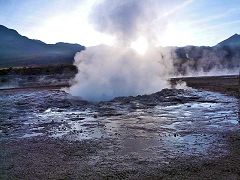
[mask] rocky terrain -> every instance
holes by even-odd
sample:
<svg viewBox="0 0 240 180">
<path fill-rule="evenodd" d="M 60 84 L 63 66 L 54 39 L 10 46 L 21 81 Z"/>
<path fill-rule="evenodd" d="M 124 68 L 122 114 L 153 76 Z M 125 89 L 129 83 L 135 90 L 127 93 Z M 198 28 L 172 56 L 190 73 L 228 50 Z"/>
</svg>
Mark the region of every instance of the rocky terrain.
<svg viewBox="0 0 240 180">
<path fill-rule="evenodd" d="M 239 158 L 240 141 L 239 130 L 240 102 L 237 98 L 207 91 L 166 89 L 153 94 L 134 97 L 120 97 L 108 102 L 91 103 L 72 96 L 64 91 L 52 88 L 38 90 L 34 89 L 10 90 L 0 91 L 0 173 L 0 179 L 240 179 Z"/>
</svg>

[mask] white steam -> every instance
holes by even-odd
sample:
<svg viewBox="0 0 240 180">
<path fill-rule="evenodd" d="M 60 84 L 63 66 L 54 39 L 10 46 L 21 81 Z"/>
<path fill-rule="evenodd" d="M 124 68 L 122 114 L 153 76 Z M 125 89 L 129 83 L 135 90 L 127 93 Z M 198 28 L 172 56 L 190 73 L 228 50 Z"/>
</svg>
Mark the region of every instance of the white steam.
<svg viewBox="0 0 240 180">
<path fill-rule="evenodd" d="M 75 64 L 79 69 L 79 73 L 75 76 L 76 83 L 70 88 L 70 92 L 74 95 L 79 95 L 84 99 L 91 101 L 96 101 L 109 100 L 115 97 L 153 93 L 163 88 L 168 87 L 167 80 L 171 63 L 167 57 L 163 58 L 162 53 L 167 54 L 166 50 L 159 49 L 155 48 L 154 50 L 148 52 L 144 55 L 139 55 L 132 49 L 114 46 L 114 47 L 102 45 L 101 46 L 91 47 L 75 56 Z"/>
<path fill-rule="evenodd" d="M 71 94 L 79 96 L 86 100 L 95 101 L 109 100 L 115 97 L 153 93 L 162 89 L 168 87 L 167 79 L 169 78 L 169 74 L 173 71 L 173 64 L 171 58 L 171 49 L 155 47 L 158 43 L 158 35 L 162 33 L 165 29 L 169 16 L 173 15 L 175 11 L 181 8 L 183 3 L 185 7 L 186 2 L 192 2 L 189 0 L 172 0 L 170 3 L 162 0 L 112 0 L 104 0 L 94 6 L 90 17 L 90 21 L 98 31 L 109 34 L 115 37 L 116 42 L 112 47 L 103 45 L 88 48 L 75 56 L 75 64 L 78 68 L 78 73 L 75 78 L 72 85 L 69 90 Z"/>
</svg>

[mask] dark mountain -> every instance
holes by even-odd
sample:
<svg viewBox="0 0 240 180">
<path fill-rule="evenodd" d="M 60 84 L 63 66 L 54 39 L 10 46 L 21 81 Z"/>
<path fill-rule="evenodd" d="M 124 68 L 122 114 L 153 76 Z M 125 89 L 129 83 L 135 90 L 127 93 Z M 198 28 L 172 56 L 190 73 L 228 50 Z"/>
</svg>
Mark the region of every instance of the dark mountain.
<svg viewBox="0 0 240 180">
<path fill-rule="evenodd" d="M 236 34 L 234 34 L 234 35 L 227 39 L 217 44 L 216 46 L 221 47 L 227 46 L 230 47 L 240 47 L 240 35 Z"/>
<path fill-rule="evenodd" d="M 85 47 L 78 44 L 70 44 L 61 42 L 54 44 L 47 44 L 41 41 L 37 40 L 30 39 L 26 37 L 21 35 L 15 30 L 9 29 L 4 26 L 0 25 L 0 67 L 21 66 L 38 65 L 61 64 L 69 64 L 73 62 L 75 53 L 85 49 Z"/>
</svg>

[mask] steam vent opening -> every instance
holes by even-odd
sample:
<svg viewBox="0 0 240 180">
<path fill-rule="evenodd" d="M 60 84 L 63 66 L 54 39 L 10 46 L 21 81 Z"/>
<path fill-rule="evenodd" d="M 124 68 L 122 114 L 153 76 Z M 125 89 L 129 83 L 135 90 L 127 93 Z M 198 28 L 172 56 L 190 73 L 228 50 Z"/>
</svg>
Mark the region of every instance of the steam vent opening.
<svg viewBox="0 0 240 180">
<path fill-rule="evenodd" d="M 220 1 L 174 0 L 168 1 L 142 0 L 84 0 L 80 1 L 68 0 L 36 1 L 32 0 L 24 1 L 0 1 L 0 179 L 149 179 L 240 179 L 239 158 L 240 160 L 240 65 L 239 4 L 236 0 L 230 1 L 224 0 Z"/>
</svg>

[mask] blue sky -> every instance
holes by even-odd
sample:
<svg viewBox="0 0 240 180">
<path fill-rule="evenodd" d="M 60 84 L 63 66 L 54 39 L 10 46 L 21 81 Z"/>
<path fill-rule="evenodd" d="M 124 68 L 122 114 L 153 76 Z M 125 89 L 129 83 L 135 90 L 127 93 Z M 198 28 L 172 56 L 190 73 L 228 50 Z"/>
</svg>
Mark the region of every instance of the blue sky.
<svg viewBox="0 0 240 180">
<path fill-rule="evenodd" d="M 61 41 L 73 43 L 79 43 L 88 46 L 104 43 L 109 44 L 114 40 L 110 35 L 97 32 L 89 21 L 88 17 L 93 5 L 100 0 L 0 0 L 0 24 L 4 25 L 10 28 L 16 29 L 19 33 L 34 39 L 39 39 L 48 43 L 53 43 Z M 161 32 L 161 37 L 158 45 L 166 46 L 203 45 L 214 45 L 236 33 L 240 33 L 240 0 L 179 0 L 178 5 L 171 8 L 177 10 L 170 17 L 166 19 L 167 23 L 164 32 Z M 182 6 L 180 5 L 186 1 L 188 1 L 187 5 Z M 172 12 L 170 8 L 169 14 Z"/>
</svg>

